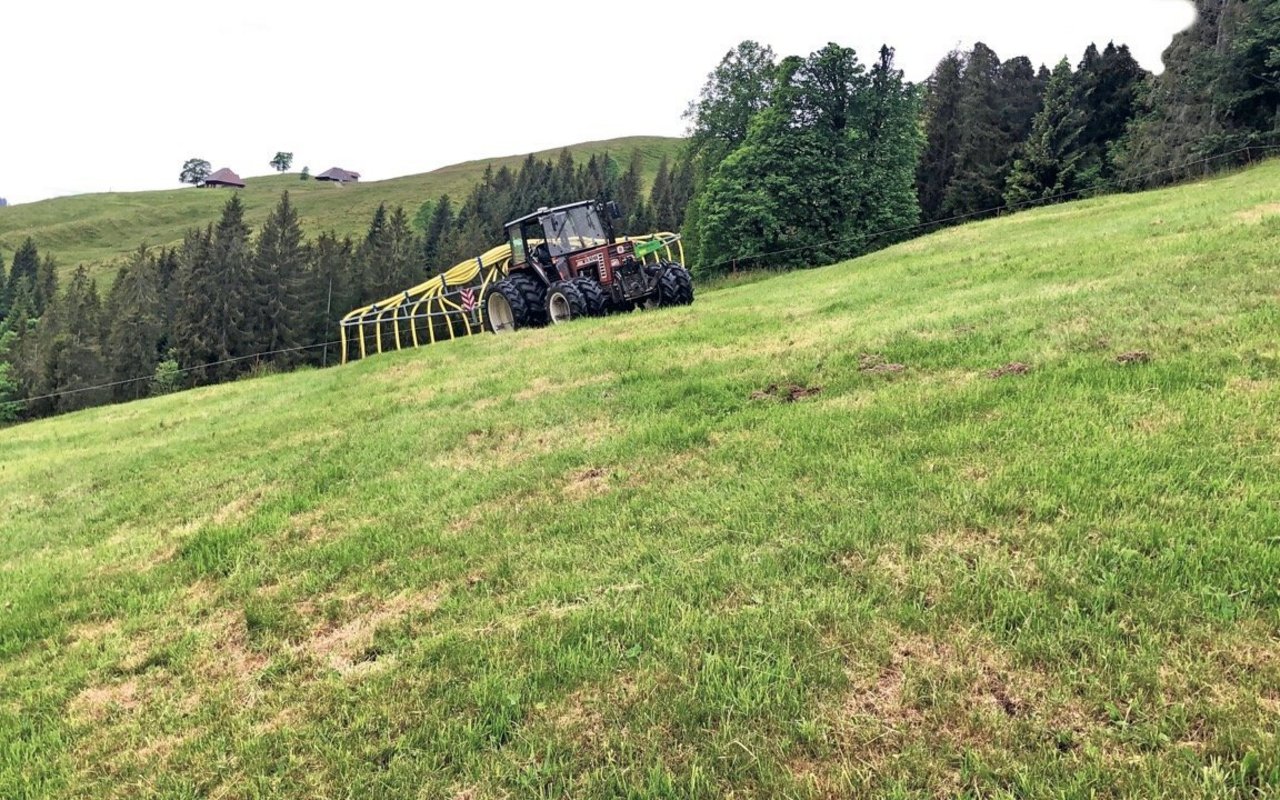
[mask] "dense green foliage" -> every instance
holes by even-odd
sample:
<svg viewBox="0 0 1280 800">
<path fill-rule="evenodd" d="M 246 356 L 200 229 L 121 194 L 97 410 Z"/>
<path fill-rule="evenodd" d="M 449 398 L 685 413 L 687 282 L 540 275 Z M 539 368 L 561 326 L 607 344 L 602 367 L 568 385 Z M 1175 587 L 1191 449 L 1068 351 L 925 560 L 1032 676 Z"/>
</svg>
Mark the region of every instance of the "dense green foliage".
<svg viewBox="0 0 1280 800">
<path fill-rule="evenodd" d="M 1097 198 L 948 230 L 844 264 L 701 293 L 695 305 L 392 354 L 340 368 L 247 380 L 8 428 L 0 441 L 0 795 L 8 800 L 139 798 L 796 798 L 1269 798 L 1280 784 L 1276 715 L 1280 683 L 1280 365 L 1278 161 L 1226 178 L 1143 195 Z"/>
<path fill-rule="evenodd" d="M 1199 16 L 1191 28 L 1177 35 L 1163 57 L 1167 68 L 1148 88 L 1145 110 L 1133 125 L 1119 155 L 1122 176 L 1129 186 L 1154 186 L 1204 170 L 1199 163 L 1194 171 L 1169 168 L 1228 153 L 1239 163 L 1250 154 L 1237 152 L 1242 147 L 1280 145 L 1280 0 L 1195 0 Z"/>
<path fill-rule="evenodd" d="M 745 41 L 712 73 L 698 103 L 691 108 L 695 118 L 690 156 L 702 171 L 703 181 L 692 212 L 694 269 L 704 275 L 757 265 L 791 266 L 831 260 L 866 250 L 874 233 L 912 226 L 919 217 L 913 182 L 919 139 L 916 131 L 917 94 L 893 65 L 893 51 L 886 46 L 869 72 L 852 49 L 833 44 L 804 58 L 790 57 L 774 66 L 771 50 Z"/>
</svg>

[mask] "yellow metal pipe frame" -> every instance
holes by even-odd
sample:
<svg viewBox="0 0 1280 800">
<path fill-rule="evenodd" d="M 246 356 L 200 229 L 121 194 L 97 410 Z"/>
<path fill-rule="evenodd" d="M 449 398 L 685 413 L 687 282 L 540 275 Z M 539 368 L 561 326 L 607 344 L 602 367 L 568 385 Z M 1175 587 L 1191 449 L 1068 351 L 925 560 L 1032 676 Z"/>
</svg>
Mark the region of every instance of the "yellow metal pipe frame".
<svg viewBox="0 0 1280 800">
<path fill-rule="evenodd" d="M 395 350 L 404 348 L 400 325 L 401 320 L 407 321 L 410 327 L 412 347 L 422 346 L 416 329 L 420 309 L 426 308 L 428 343 L 435 344 L 437 339 L 433 317 L 446 318 L 450 340 L 457 338 L 451 317 L 456 314 L 463 324 L 468 337 L 483 325 L 483 300 L 490 286 L 507 274 L 511 266 L 512 252 L 510 245 L 504 244 L 456 265 L 444 273 L 390 297 L 351 311 L 342 318 L 339 325 L 341 337 L 341 360 L 345 365 L 350 359 L 349 335 L 354 331 L 359 341 L 359 357 L 363 359 L 369 356 L 367 341 L 370 337 L 367 327 L 373 325 L 372 336 L 375 354 L 384 352 L 382 330 L 385 322 L 391 321 Z M 663 252 L 669 262 L 678 251 L 678 262 L 684 263 L 683 244 L 679 235 L 666 231 L 646 235 L 621 237 L 622 241 L 640 244 L 661 241 L 662 249 L 645 256 L 642 260 L 648 264 L 651 256 L 656 264 L 662 262 L 659 252 Z M 447 296 L 462 289 L 472 289 L 475 293 L 475 308 L 469 317 L 466 309 Z"/>
</svg>

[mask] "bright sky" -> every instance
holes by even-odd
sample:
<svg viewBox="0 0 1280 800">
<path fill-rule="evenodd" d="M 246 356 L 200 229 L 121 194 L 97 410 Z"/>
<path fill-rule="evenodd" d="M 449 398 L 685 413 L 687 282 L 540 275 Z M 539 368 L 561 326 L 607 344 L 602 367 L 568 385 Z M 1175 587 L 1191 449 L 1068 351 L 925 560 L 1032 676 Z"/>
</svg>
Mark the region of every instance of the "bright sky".
<svg viewBox="0 0 1280 800">
<path fill-rule="evenodd" d="M 724 53 L 746 37 L 770 44 L 779 55 L 806 54 L 832 40 L 854 48 L 869 62 L 882 42 L 893 45 L 909 79 L 922 80 L 946 51 L 981 39 L 1005 59 L 1022 54 L 1051 65 L 1065 55 L 1075 64 L 1088 43 L 1126 42 L 1143 65 L 1157 72 L 1170 37 L 1195 19 L 1188 0 L 982 0 L 975 2 L 908 0 L 789 0 L 779 3 L 696 4 L 690 0 L 511 2 L 399 3 L 387 0 L 288 2 L 281 0 L 0 0 L 0 195 L 15 203 L 80 192 L 175 188 L 183 160 L 197 156 L 246 176 L 270 172 L 267 162 L 278 149 L 295 152 L 294 169 L 345 166 L 373 180 L 420 172 L 464 160 L 539 150 L 584 141 L 642 134 L 681 135 L 683 110 Z"/>
</svg>

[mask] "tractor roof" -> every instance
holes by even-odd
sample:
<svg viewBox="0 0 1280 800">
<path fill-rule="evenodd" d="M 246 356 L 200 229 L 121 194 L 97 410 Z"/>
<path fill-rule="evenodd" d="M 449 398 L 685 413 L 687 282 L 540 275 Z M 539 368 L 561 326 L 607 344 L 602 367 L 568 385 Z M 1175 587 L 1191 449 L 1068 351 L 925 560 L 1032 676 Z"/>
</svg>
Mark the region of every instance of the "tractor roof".
<svg viewBox="0 0 1280 800">
<path fill-rule="evenodd" d="M 549 208 L 543 207 L 534 212 L 508 222 L 504 224 L 504 229 L 532 220 L 540 218 L 554 212 L 585 206 L 593 205 L 596 201 L 585 200 Z"/>
</svg>

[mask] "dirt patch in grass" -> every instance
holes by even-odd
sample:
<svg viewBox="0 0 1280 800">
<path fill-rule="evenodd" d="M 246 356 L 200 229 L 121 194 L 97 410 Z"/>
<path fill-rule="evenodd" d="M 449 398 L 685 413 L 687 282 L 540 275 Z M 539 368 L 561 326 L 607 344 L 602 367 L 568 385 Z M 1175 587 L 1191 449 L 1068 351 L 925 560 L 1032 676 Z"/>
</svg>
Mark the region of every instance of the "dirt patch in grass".
<svg viewBox="0 0 1280 800">
<path fill-rule="evenodd" d="M 211 519 L 214 524 L 225 524 L 239 521 L 245 518 L 262 500 L 266 492 L 266 488 L 259 488 L 241 495 L 233 499 L 214 512 Z"/>
<path fill-rule="evenodd" d="M 991 370 L 986 373 L 987 378 L 998 379 L 1010 376 L 1021 376 L 1030 373 L 1032 368 L 1027 364 L 1020 362 L 1012 362 L 1001 367 Z"/>
<path fill-rule="evenodd" d="M 795 384 L 784 385 L 772 384 L 765 389 L 755 391 L 749 396 L 751 400 L 778 400 L 785 403 L 790 403 L 820 394 L 822 390 L 821 386 L 806 387 Z"/>
<path fill-rule="evenodd" d="M 1229 391 L 1246 396 L 1254 396 L 1272 391 L 1276 388 L 1276 381 L 1272 379 L 1256 379 L 1248 377 L 1238 377 L 1228 380 L 1227 387 Z"/>
<path fill-rule="evenodd" d="M 1149 363 L 1152 357 L 1149 352 L 1142 350 L 1137 350 L 1116 354 L 1115 361 L 1119 364 L 1125 366 L 1144 364 Z"/>
<path fill-rule="evenodd" d="M 1237 212 L 1234 216 L 1237 220 L 1248 223 L 1256 223 L 1261 221 L 1266 217 L 1274 215 L 1280 215 L 1280 203 L 1265 203 Z"/>
<path fill-rule="evenodd" d="M 999 646 L 967 630 L 954 630 L 941 637 L 926 634 L 899 632 L 892 636 L 887 657 L 871 663 L 860 661 L 865 649 L 847 650 L 849 689 L 826 716 L 842 752 L 874 765 L 890 763 L 905 743 L 927 743 L 930 749 L 995 750 L 1011 747 L 1027 727 L 1042 729 L 1041 736 L 1080 727 L 1082 716 L 1070 703 L 1052 699 L 1047 678 L 1037 671 L 1015 667 Z"/>
<path fill-rule="evenodd" d="M 611 372 L 605 374 L 562 381 L 555 380 L 540 376 L 535 378 L 527 387 L 513 396 L 515 400 L 524 403 L 552 393 L 565 392 L 607 382 L 615 378 Z"/>
<path fill-rule="evenodd" d="M 249 635 L 244 613 L 239 609 L 221 609 L 202 628 L 210 640 L 210 647 L 196 668 L 221 682 L 230 682 L 244 687 L 252 683 L 270 661 L 267 655 L 251 648 Z"/>
<path fill-rule="evenodd" d="M 369 650 L 378 629 L 411 613 L 429 613 L 438 607 L 441 597 L 436 593 L 405 592 L 392 597 L 342 623 L 325 622 L 315 628 L 309 637 L 298 646 L 299 651 L 309 655 L 342 675 L 365 669 L 373 659 L 368 658 Z"/>
<path fill-rule="evenodd" d="M 1133 430 L 1147 436 L 1153 436 L 1180 424 L 1184 421 L 1184 413 L 1178 410 L 1165 408 L 1135 419 L 1131 426 Z"/>
<path fill-rule="evenodd" d="M 512 467 L 528 459 L 549 453 L 567 446 L 592 447 L 618 434 L 616 422 L 608 418 L 563 423 L 556 427 L 539 430 L 478 428 L 469 431 L 457 447 L 434 458 L 433 465 L 457 470 L 500 469 Z"/>
<path fill-rule="evenodd" d="M 903 372 L 906 368 L 902 363 L 890 363 L 881 355 L 864 353 L 859 356 L 858 370 L 863 373 L 876 374 L 890 374 Z"/>
<path fill-rule="evenodd" d="M 68 710 L 72 718 L 79 721 L 102 721 L 114 710 L 134 711 L 140 704 L 137 680 L 132 678 L 123 682 L 89 687 L 80 692 L 70 703 Z"/>
<path fill-rule="evenodd" d="M 602 469 L 593 467 L 576 474 L 562 490 L 563 495 L 570 499 L 584 499 L 589 497 L 602 495 L 608 492 L 610 488 L 609 478 L 610 474 Z"/>
<path fill-rule="evenodd" d="M 95 645 L 100 643 L 104 640 L 120 633 L 122 627 L 119 620 L 111 620 L 84 622 L 73 627 L 68 631 L 65 641 L 70 644 L 79 645 Z"/>
</svg>

